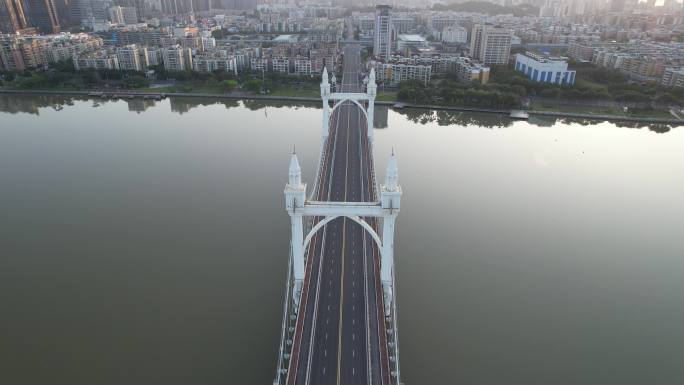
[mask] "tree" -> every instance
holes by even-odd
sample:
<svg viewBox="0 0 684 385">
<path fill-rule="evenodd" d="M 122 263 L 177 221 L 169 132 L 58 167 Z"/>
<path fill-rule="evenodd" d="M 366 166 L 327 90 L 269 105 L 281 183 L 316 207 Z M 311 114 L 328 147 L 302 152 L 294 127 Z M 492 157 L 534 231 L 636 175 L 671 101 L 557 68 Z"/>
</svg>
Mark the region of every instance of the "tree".
<svg viewBox="0 0 684 385">
<path fill-rule="evenodd" d="M 138 75 L 135 75 L 125 79 L 122 83 L 124 87 L 129 88 L 141 88 L 149 86 L 149 80 L 142 76 Z"/>
<path fill-rule="evenodd" d="M 221 83 L 221 86 L 224 91 L 225 92 L 229 92 L 236 88 L 238 84 L 236 80 L 228 79 L 227 80 L 223 80 Z"/>
<path fill-rule="evenodd" d="M 656 102 L 663 105 L 679 105 L 680 103 L 679 99 L 675 96 L 672 94 L 668 92 L 659 96 L 655 99 Z"/>
<path fill-rule="evenodd" d="M 252 92 L 256 92 L 261 90 L 263 84 L 262 80 L 258 79 L 250 79 L 243 84 L 243 88 L 248 91 Z"/>
<path fill-rule="evenodd" d="M 561 93 L 559 88 L 549 88 L 542 90 L 539 94 L 539 96 L 550 98 L 555 98 L 559 97 Z"/>
</svg>

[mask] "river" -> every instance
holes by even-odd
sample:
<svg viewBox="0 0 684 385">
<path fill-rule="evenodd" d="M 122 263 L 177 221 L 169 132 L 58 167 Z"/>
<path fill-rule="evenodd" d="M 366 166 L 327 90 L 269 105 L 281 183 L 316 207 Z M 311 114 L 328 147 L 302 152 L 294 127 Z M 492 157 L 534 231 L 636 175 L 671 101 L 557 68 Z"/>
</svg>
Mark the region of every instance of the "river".
<svg viewBox="0 0 684 385">
<path fill-rule="evenodd" d="M 0 95 L 0 384 L 136 385 L 141 384 L 270 384 L 274 375 L 289 245 L 289 222 L 283 196 L 290 151 L 295 144 L 306 182 L 312 183 L 319 151 L 321 112 L 317 105 L 187 99 L 108 101 L 69 97 Z M 377 112 L 374 155 L 380 179 L 392 146 L 397 152 L 403 196 L 396 237 L 396 266 L 402 378 L 406 385 L 490 384 L 621 385 L 684 384 L 684 127 L 626 125 L 557 119 L 514 121 L 499 116 L 380 108 Z"/>
</svg>

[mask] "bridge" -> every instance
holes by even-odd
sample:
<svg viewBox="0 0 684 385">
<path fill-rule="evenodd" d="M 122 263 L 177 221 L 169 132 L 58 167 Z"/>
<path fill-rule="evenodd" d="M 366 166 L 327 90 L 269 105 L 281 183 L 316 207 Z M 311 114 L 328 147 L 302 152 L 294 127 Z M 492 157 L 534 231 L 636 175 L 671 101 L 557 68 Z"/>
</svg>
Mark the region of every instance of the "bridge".
<svg viewBox="0 0 684 385">
<path fill-rule="evenodd" d="M 394 150 L 390 156 L 383 185 L 378 185 L 375 176 L 373 153 L 373 118 L 376 87 L 374 70 L 361 82 L 362 73 L 359 44 L 344 46 L 342 83 L 332 91 L 326 68 L 320 85 L 323 107 L 320 158 L 315 179 L 309 195 L 301 177 L 301 170 L 296 153 L 291 155 L 288 182 L 284 190 L 286 207 L 291 219 L 291 241 L 279 353 L 274 385 L 400 385 L 399 352 L 394 273 L 394 225 L 399 212 L 402 191 L 398 181 L 398 169 Z"/>
</svg>

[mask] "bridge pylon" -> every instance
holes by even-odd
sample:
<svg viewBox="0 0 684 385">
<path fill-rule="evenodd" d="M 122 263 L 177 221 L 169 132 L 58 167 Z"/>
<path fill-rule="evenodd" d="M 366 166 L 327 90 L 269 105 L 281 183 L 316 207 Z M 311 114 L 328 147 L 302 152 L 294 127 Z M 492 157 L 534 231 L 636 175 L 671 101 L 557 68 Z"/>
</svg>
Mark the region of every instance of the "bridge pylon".
<svg viewBox="0 0 684 385">
<path fill-rule="evenodd" d="M 291 219 L 291 245 L 294 306 L 298 306 L 305 273 L 305 262 L 304 253 L 312 238 L 325 224 L 339 217 L 346 217 L 361 225 L 371 237 L 377 246 L 381 256 L 380 264 L 381 268 L 380 275 L 383 287 L 385 309 L 388 314 L 393 298 L 392 294 L 394 258 L 394 225 L 401 206 L 402 189 L 398 182 L 399 173 L 395 154 L 393 150 L 388 162 L 385 180 L 380 192 L 380 201 L 366 202 L 347 202 L 313 201 L 306 199 L 306 185 L 301 182 L 301 170 L 296 153 L 292 154 L 289 167 L 289 179 L 284 191 L 287 211 Z M 375 218 L 382 219 L 382 232 L 378 233 L 365 218 Z M 318 217 L 324 218 L 312 225 L 305 235 L 304 228 L 304 219 Z"/>
<path fill-rule="evenodd" d="M 372 67 L 367 79 L 367 83 L 366 92 L 331 92 L 331 88 L 326 67 L 323 71 L 322 80 L 320 87 L 323 106 L 322 129 L 322 144 L 328 138 L 330 131 L 330 119 L 333 112 L 344 102 L 349 101 L 357 105 L 363 113 L 366 118 L 367 124 L 367 135 L 369 140 L 372 144 L 373 134 L 374 104 L 377 92 L 377 86 L 375 80 L 375 71 Z M 331 109 L 330 102 L 334 102 Z"/>
</svg>

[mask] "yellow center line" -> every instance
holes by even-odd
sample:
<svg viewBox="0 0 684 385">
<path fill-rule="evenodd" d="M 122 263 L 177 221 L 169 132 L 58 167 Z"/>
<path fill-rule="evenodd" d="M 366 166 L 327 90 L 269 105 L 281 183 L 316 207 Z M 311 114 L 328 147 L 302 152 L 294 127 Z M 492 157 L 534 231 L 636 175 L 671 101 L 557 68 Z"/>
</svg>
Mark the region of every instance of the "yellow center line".
<svg viewBox="0 0 684 385">
<path fill-rule="evenodd" d="M 340 277 L 340 302 L 339 309 L 340 307 L 338 326 L 338 349 L 337 378 L 337 385 L 341 385 L 341 365 L 342 343 L 343 310 L 344 288 L 344 277 L 345 267 L 344 269 L 346 242 L 346 216 L 343 219 L 342 243 L 341 264 L 342 265 Z M 349 160 L 349 135 L 350 131 L 349 127 L 350 121 L 350 110 L 347 106 L 348 114 L 347 120 L 348 126 L 346 140 L 346 155 L 345 180 L 344 184 L 345 188 L 344 193 L 344 201 L 346 201 L 347 195 L 348 164 Z"/>
</svg>

